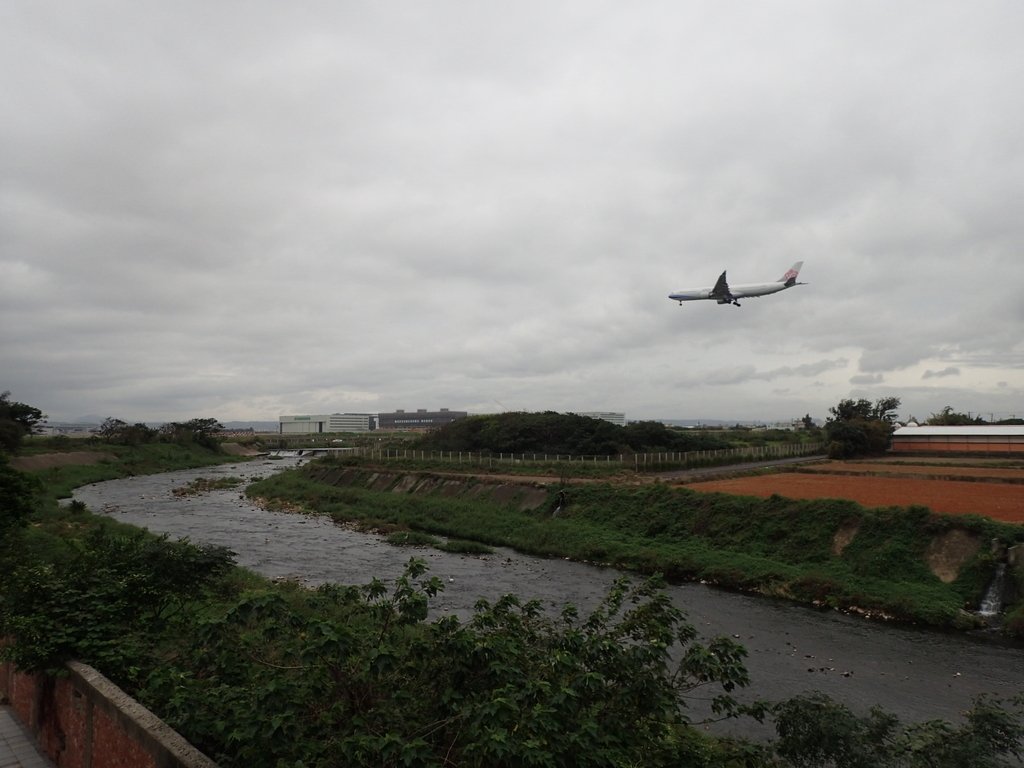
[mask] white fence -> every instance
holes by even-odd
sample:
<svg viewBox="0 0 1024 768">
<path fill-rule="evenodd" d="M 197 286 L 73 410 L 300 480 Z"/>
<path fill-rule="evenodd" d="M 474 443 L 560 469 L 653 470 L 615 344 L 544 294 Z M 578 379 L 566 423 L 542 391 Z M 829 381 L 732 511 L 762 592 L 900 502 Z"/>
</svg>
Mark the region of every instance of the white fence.
<svg viewBox="0 0 1024 768">
<path fill-rule="evenodd" d="M 562 454 L 520 453 L 491 453 L 456 451 L 433 451 L 406 449 L 357 448 L 350 451 L 348 455 L 362 456 L 376 461 L 417 462 L 493 467 L 561 462 L 633 469 L 639 471 L 650 471 L 668 468 L 682 468 L 724 465 L 822 454 L 826 450 L 823 442 L 796 444 L 778 443 L 755 447 L 743 447 L 727 449 L 589 456 Z"/>
</svg>

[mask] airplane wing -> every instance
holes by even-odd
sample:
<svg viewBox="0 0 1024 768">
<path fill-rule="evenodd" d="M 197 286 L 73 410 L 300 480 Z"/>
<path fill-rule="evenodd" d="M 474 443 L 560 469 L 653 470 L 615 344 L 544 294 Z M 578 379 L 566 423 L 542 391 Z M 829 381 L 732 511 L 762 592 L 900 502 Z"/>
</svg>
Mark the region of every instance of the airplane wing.
<svg viewBox="0 0 1024 768">
<path fill-rule="evenodd" d="M 710 298 L 722 299 L 727 300 L 732 298 L 730 290 L 727 282 L 726 271 L 723 271 L 712 290 L 710 294 Z"/>
</svg>

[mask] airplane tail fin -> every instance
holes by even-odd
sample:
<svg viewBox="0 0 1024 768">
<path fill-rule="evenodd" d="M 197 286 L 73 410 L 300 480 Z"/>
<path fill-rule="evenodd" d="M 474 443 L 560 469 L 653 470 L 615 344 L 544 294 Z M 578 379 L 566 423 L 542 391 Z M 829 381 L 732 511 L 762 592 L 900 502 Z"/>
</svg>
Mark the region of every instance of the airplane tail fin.
<svg viewBox="0 0 1024 768">
<path fill-rule="evenodd" d="M 796 283 L 799 272 L 803 265 L 803 261 L 798 261 L 777 281 L 784 283 L 788 286 L 795 285 Z"/>
</svg>

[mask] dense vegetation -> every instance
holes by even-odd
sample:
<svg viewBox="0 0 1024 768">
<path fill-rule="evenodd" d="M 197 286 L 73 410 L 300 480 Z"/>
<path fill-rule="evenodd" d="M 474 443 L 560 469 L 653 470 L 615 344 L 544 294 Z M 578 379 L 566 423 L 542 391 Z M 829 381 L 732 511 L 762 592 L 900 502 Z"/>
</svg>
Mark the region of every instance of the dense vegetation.
<svg viewBox="0 0 1024 768">
<path fill-rule="evenodd" d="M 91 483 L 106 480 L 165 471 L 222 464 L 228 461 L 240 461 L 239 457 L 230 456 L 193 444 L 153 443 L 139 446 L 109 445 L 103 447 L 103 452 L 111 457 L 94 464 L 51 468 L 34 472 L 30 475 L 38 480 L 46 497 L 54 500 L 69 496 L 74 488 Z M 37 439 L 32 442 L 42 450 L 51 450 L 45 446 L 51 441 Z"/>
<path fill-rule="evenodd" d="M 1005 425 L 1019 425 L 1024 424 L 1024 419 L 1014 417 L 992 421 L 985 421 L 980 413 L 976 414 L 956 412 L 951 406 L 946 405 L 937 413 L 932 413 L 928 419 L 924 422 L 926 425 L 951 426 Z"/>
<path fill-rule="evenodd" d="M 439 496 L 398 494 L 330 484 L 332 461 L 322 460 L 298 470 L 282 473 L 249 486 L 250 495 L 319 512 L 339 521 L 358 521 L 376 530 L 409 529 L 435 535 L 452 536 L 544 556 L 562 556 L 681 579 L 700 579 L 739 589 L 947 627 L 973 626 L 974 616 L 963 609 L 976 607 L 996 567 L 986 545 L 963 569 L 954 583 L 944 585 L 928 568 L 924 553 L 932 538 L 956 527 L 987 543 L 996 538 L 1008 544 L 1024 540 L 1024 528 L 980 518 L 939 516 L 922 507 L 870 510 L 848 500 L 798 501 L 775 496 L 768 499 L 701 493 L 654 484 L 633 487 L 591 483 L 552 489 L 546 507 L 532 511 Z M 856 534 L 838 555 L 834 548 L 840 530 Z M 550 514 L 560 501 L 564 504 L 557 517 Z"/>
<path fill-rule="evenodd" d="M 5 452 L 12 453 L 17 451 L 25 437 L 34 433 L 38 426 L 46 416 L 36 407 L 23 403 L 11 400 L 9 391 L 5 391 L 0 394 L 0 454 Z"/>
<path fill-rule="evenodd" d="M 704 434 L 669 428 L 658 422 L 635 422 L 623 427 L 603 420 L 572 414 L 562 414 L 549 411 L 538 413 L 515 412 L 483 416 L 473 416 L 455 421 L 422 437 L 414 446 L 425 450 L 559 454 L 601 456 L 640 452 L 705 450 L 727 448 L 731 445 L 722 439 Z"/>
<path fill-rule="evenodd" d="M 141 422 L 131 425 L 120 419 L 109 417 L 100 425 L 99 435 L 105 442 L 126 445 L 139 445 L 160 442 L 188 445 L 193 444 L 214 450 L 218 449 L 218 435 L 224 427 L 214 418 L 194 418 L 185 422 L 166 422 L 158 428 L 153 428 Z"/>
<path fill-rule="evenodd" d="M 844 459 L 883 454 L 888 449 L 896 422 L 896 410 L 900 404 L 900 399 L 895 397 L 880 398 L 874 403 L 862 398 L 858 400 L 844 399 L 830 409 L 830 416 L 825 427 L 828 443 L 829 458 Z"/>
<path fill-rule="evenodd" d="M 397 582 L 304 589 L 292 584 L 272 584 L 232 566 L 230 551 L 166 540 L 55 502 L 78 483 L 225 460 L 200 442 L 173 431 L 154 441 L 123 433 L 105 448 L 114 458 L 95 466 L 54 468 L 31 476 L 14 470 L 0 454 L 0 635 L 14 640 L 0 652 L 26 670 L 55 670 L 73 657 L 97 666 L 223 765 L 256 768 L 350 766 L 643 766 L 899 768 L 1001 766 L 1020 756 L 1024 729 L 1024 696 L 1005 702 L 980 699 L 959 726 L 938 722 L 907 725 L 880 710 L 861 715 L 817 693 L 774 704 L 737 704 L 731 693 L 748 682 L 742 647 L 725 638 L 701 642 L 655 581 L 616 584 L 599 608 L 582 617 L 569 605 L 554 615 L 512 596 L 479 605 L 470 620 L 430 619 L 429 602 L 443 586 L 414 559 Z M 396 519 L 396 527 L 448 533 L 448 526 L 477 525 L 471 539 L 501 543 L 531 532 L 539 552 L 577 544 L 589 559 L 635 560 L 637 568 L 681 574 L 705 552 L 709 570 L 753 564 L 751 585 L 782 585 L 777 567 L 791 558 L 826 571 L 831 559 L 823 528 L 857 518 L 862 546 L 844 549 L 849 572 L 908 569 L 917 552 L 909 537 L 887 535 L 892 520 L 869 521 L 858 508 L 840 505 L 827 512 L 772 498 L 765 509 L 743 507 L 713 496 L 708 508 L 658 487 L 618 492 L 605 486 L 574 487 L 561 516 L 357 491 L 318 484 L 309 473 L 287 473 L 276 486 L 265 483 L 259 492 L 304 502 L 340 518 Z M 766 717 L 775 723 L 776 739 L 757 744 L 711 738 L 690 722 L 686 700 L 697 693 L 713 696 L 719 717 Z M 822 515 L 826 522 L 793 535 L 788 526 L 803 513 Z M 905 527 L 947 524 L 917 510 Z M 1007 531 L 971 521 L 981 535 L 1007 536 Z M 674 561 L 679 538 L 698 542 Z M 749 521 L 763 515 L 763 527 L 751 531 Z M 969 575 L 954 590 L 972 590 Z M 731 547 L 716 553 L 714 542 Z"/>
<path fill-rule="evenodd" d="M 654 581 L 616 584 L 599 607 L 584 617 L 568 606 L 554 615 L 510 595 L 492 604 L 481 601 L 470 620 L 429 619 L 429 601 L 443 586 L 413 559 L 397 582 L 305 589 L 289 584 L 271 584 L 229 567 L 229 553 L 220 548 L 168 542 L 81 512 L 23 531 L 0 547 L 0 564 L 8 576 L 0 587 L 0 632 L 16 641 L 3 651 L 23 669 L 54 669 L 71 657 L 96 665 L 222 765 L 255 768 L 286 766 L 691 766 L 722 767 L 995 766 L 1019 752 L 1024 731 L 1024 700 L 979 700 L 960 727 L 940 722 L 910 725 L 877 710 L 864 716 L 815 693 L 778 703 L 738 704 L 730 694 L 748 682 L 742 647 L 727 638 L 696 642 L 695 632 Z M 759 744 L 710 738 L 689 721 L 687 702 L 691 695 L 714 697 L 718 717 L 767 717 L 774 723 L 778 738 Z"/>
</svg>

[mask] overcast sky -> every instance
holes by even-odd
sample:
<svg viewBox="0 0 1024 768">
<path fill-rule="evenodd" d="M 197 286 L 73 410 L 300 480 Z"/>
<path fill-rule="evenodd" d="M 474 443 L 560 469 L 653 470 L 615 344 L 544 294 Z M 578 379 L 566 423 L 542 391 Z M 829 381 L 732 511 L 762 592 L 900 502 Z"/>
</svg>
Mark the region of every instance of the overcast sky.
<svg viewBox="0 0 1024 768">
<path fill-rule="evenodd" d="M 276 2 L 3 0 L 0 11 L 0 387 L 58 420 L 112 416 L 130 421 L 193 418 L 276 420 L 279 415 L 446 407 L 483 413 L 505 410 L 615 410 L 637 418 L 820 419 L 843 397 L 901 397 L 900 415 L 924 418 L 942 408 L 1024 417 L 1024 4 L 1017 2 L 678 2 L 448 2 Z M 672 290 L 710 286 L 725 268 L 732 283 L 774 280 L 800 259 L 806 285 L 735 306 L 668 301 Z"/>
</svg>

